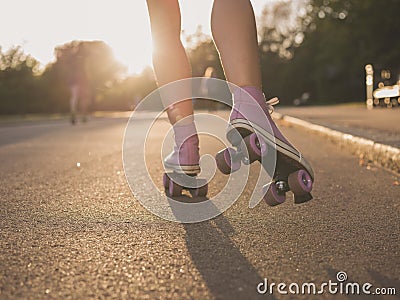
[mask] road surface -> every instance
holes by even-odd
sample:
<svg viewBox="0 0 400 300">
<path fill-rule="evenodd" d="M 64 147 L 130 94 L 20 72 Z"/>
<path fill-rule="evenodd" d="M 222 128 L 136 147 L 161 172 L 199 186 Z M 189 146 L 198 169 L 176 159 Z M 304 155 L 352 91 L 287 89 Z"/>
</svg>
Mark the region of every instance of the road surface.
<svg viewBox="0 0 400 300">
<path fill-rule="evenodd" d="M 357 158 L 321 137 L 292 127 L 281 127 L 285 134 L 303 153 L 314 167 L 316 179 L 312 202 L 300 205 L 288 201 L 278 207 L 269 207 L 263 202 L 253 209 L 248 209 L 248 199 L 255 176 L 250 176 L 248 186 L 237 202 L 220 217 L 197 224 L 183 224 L 166 221 L 151 214 L 132 195 L 124 175 L 121 150 L 126 118 L 97 118 L 86 124 L 71 126 L 64 120 L 7 125 L 0 128 L 1 209 L 0 214 L 0 299 L 275 299 L 287 299 L 296 297 L 282 295 L 275 290 L 272 295 L 257 293 L 257 286 L 266 278 L 269 282 L 291 284 L 337 282 L 336 276 L 339 271 L 346 272 L 348 279 L 344 282 L 371 283 L 374 288 L 395 287 L 400 294 L 400 188 L 397 176 L 374 166 L 360 166 Z M 161 166 L 158 151 L 149 151 L 151 175 L 161 190 Z M 217 194 L 224 176 L 218 173 L 210 185 L 210 196 Z M 206 140 L 202 140 L 201 147 L 215 152 L 219 147 Z M 336 294 L 334 299 L 357 299 L 361 296 Z M 334 297 L 326 290 L 320 297 L 328 299 Z M 299 295 L 300 299 L 310 299 L 317 296 Z"/>
</svg>

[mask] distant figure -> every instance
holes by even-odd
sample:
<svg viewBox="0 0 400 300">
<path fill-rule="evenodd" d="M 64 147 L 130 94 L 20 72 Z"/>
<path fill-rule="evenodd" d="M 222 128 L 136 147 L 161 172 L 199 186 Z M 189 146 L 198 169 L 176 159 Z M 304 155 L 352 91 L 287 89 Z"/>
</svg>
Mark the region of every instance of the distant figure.
<svg viewBox="0 0 400 300">
<path fill-rule="evenodd" d="M 217 110 L 219 106 L 219 102 L 212 100 L 213 99 L 220 99 L 218 93 L 219 93 L 218 89 L 218 85 L 217 85 L 211 80 L 209 79 L 217 78 L 216 73 L 214 68 L 212 67 L 207 67 L 204 74 L 203 78 L 201 82 L 201 93 L 207 100 L 200 101 L 205 103 L 205 105 L 201 105 L 201 108 L 207 107 L 210 111 L 215 110 Z"/>
<path fill-rule="evenodd" d="M 87 78 L 86 78 L 84 70 L 78 70 L 76 67 L 73 71 L 74 72 L 70 77 L 69 81 L 70 97 L 70 118 L 71 124 L 75 125 L 77 121 L 78 114 L 80 114 L 82 118 L 82 122 L 87 122 L 87 118 L 88 110 L 91 99 L 91 95 L 90 86 Z"/>
<path fill-rule="evenodd" d="M 210 91 L 211 93 L 210 88 L 212 88 L 212 85 L 209 84 L 209 80 L 208 79 L 212 78 L 216 78 L 216 76 L 215 71 L 213 67 L 207 67 L 207 68 L 205 71 L 201 85 L 201 90 L 202 94 L 207 95 Z"/>
<path fill-rule="evenodd" d="M 77 108 L 79 93 L 79 87 L 77 83 L 74 83 L 70 84 L 70 94 L 71 92 L 70 100 L 70 118 L 71 122 L 73 125 L 76 124 L 76 120 Z"/>
</svg>

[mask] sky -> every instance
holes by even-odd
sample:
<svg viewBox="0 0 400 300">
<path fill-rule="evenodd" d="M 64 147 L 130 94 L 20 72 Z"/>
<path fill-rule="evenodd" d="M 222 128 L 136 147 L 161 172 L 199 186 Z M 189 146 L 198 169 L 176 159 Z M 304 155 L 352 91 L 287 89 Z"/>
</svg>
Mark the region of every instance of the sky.
<svg viewBox="0 0 400 300">
<path fill-rule="evenodd" d="M 54 60 L 53 50 L 57 46 L 73 40 L 101 40 L 110 45 L 117 60 L 127 66 L 129 73 L 138 73 L 145 67 L 151 64 L 151 58 L 152 46 L 148 14 L 145 0 L 71 0 L 67 1 L 53 0 L 0 0 L 1 7 L 0 16 L 0 45 L 3 52 L 15 45 L 21 45 L 26 53 L 32 55 L 44 65 Z M 200 24 L 204 32 L 210 34 L 209 19 L 213 0 L 180 0 L 182 15 L 182 28 L 186 34 L 194 33 Z M 251 0 L 256 14 L 260 14 L 264 5 L 272 0 Z"/>
</svg>

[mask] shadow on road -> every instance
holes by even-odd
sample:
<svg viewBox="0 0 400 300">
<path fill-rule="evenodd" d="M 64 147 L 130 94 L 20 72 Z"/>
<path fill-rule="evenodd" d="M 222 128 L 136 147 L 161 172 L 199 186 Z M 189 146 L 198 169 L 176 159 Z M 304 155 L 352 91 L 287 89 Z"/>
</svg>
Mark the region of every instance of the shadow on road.
<svg viewBox="0 0 400 300">
<path fill-rule="evenodd" d="M 249 261 L 245 258 L 237 247 L 229 237 L 235 232 L 229 223 L 222 215 L 212 220 L 194 224 L 185 224 L 184 227 L 186 231 L 186 244 L 193 261 L 204 280 L 209 290 L 216 299 L 252 299 L 256 298 L 269 299 L 273 299 L 257 293 L 256 286 L 263 280 Z"/>
<path fill-rule="evenodd" d="M 395 288 L 396 292 L 396 296 L 400 299 L 399 292 L 400 294 L 400 281 L 393 279 L 390 278 L 374 270 L 369 269 L 368 272 L 369 274 L 377 284 L 379 288 Z"/>
<path fill-rule="evenodd" d="M 186 246 L 194 264 L 204 280 L 212 296 L 218 299 L 276 299 L 270 296 L 257 294 L 257 285 L 263 280 L 249 261 L 242 254 L 237 246 L 231 240 L 234 230 L 228 220 L 222 214 L 216 218 L 206 221 L 200 223 L 188 224 L 183 225 L 186 232 Z"/>
</svg>

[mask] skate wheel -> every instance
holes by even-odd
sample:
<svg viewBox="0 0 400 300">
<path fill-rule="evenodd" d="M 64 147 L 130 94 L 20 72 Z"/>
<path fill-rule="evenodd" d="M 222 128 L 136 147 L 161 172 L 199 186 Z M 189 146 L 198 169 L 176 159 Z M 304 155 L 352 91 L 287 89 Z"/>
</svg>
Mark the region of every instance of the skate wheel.
<svg viewBox="0 0 400 300">
<path fill-rule="evenodd" d="M 296 196 L 300 196 L 311 193 L 313 183 L 310 175 L 304 170 L 299 170 L 295 172 L 290 174 L 288 178 L 288 183 L 291 190 L 294 194 Z"/>
<path fill-rule="evenodd" d="M 195 189 L 191 190 L 191 193 L 192 197 L 205 197 L 207 195 L 208 191 L 208 184 L 207 183 L 206 185 L 199 187 Z"/>
<path fill-rule="evenodd" d="M 234 161 L 233 158 L 236 153 L 235 149 L 230 148 L 226 148 L 226 149 L 219 151 L 216 156 L 216 161 L 218 169 L 224 174 L 227 175 L 236 171 L 240 168 L 241 163 L 239 159 L 239 161 Z"/>
<path fill-rule="evenodd" d="M 169 180 L 169 184 L 168 191 L 169 196 L 173 197 L 177 197 L 181 196 L 183 188 L 179 185 L 171 180 Z"/>
<path fill-rule="evenodd" d="M 166 172 L 165 174 L 164 172 L 163 177 L 163 185 L 165 189 L 168 189 L 169 187 L 170 178 L 169 177 Z"/>
<path fill-rule="evenodd" d="M 277 188 L 274 182 L 273 182 L 269 185 L 269 189 L 267 185 L 266 188 L 268 188 L 268 190 L 264 197 L 264 199 L 269 206 L 275 206 L 283 203 L 286 199 L 286 194 L 284 193 L 279 193 Z"/>
<path fill-rule="evenodd" d="M 247 148 L 248 154 L 248 159 L 246 159 L 246 164 L 250 164 L 257 160 L 260 160 L 262 156 L 266 154 L 267 150 L 267 146 L 264 141 L 259 139 L 256 133 L 252 133 L 244 138 L 244 142 Z"/>
</svg>

